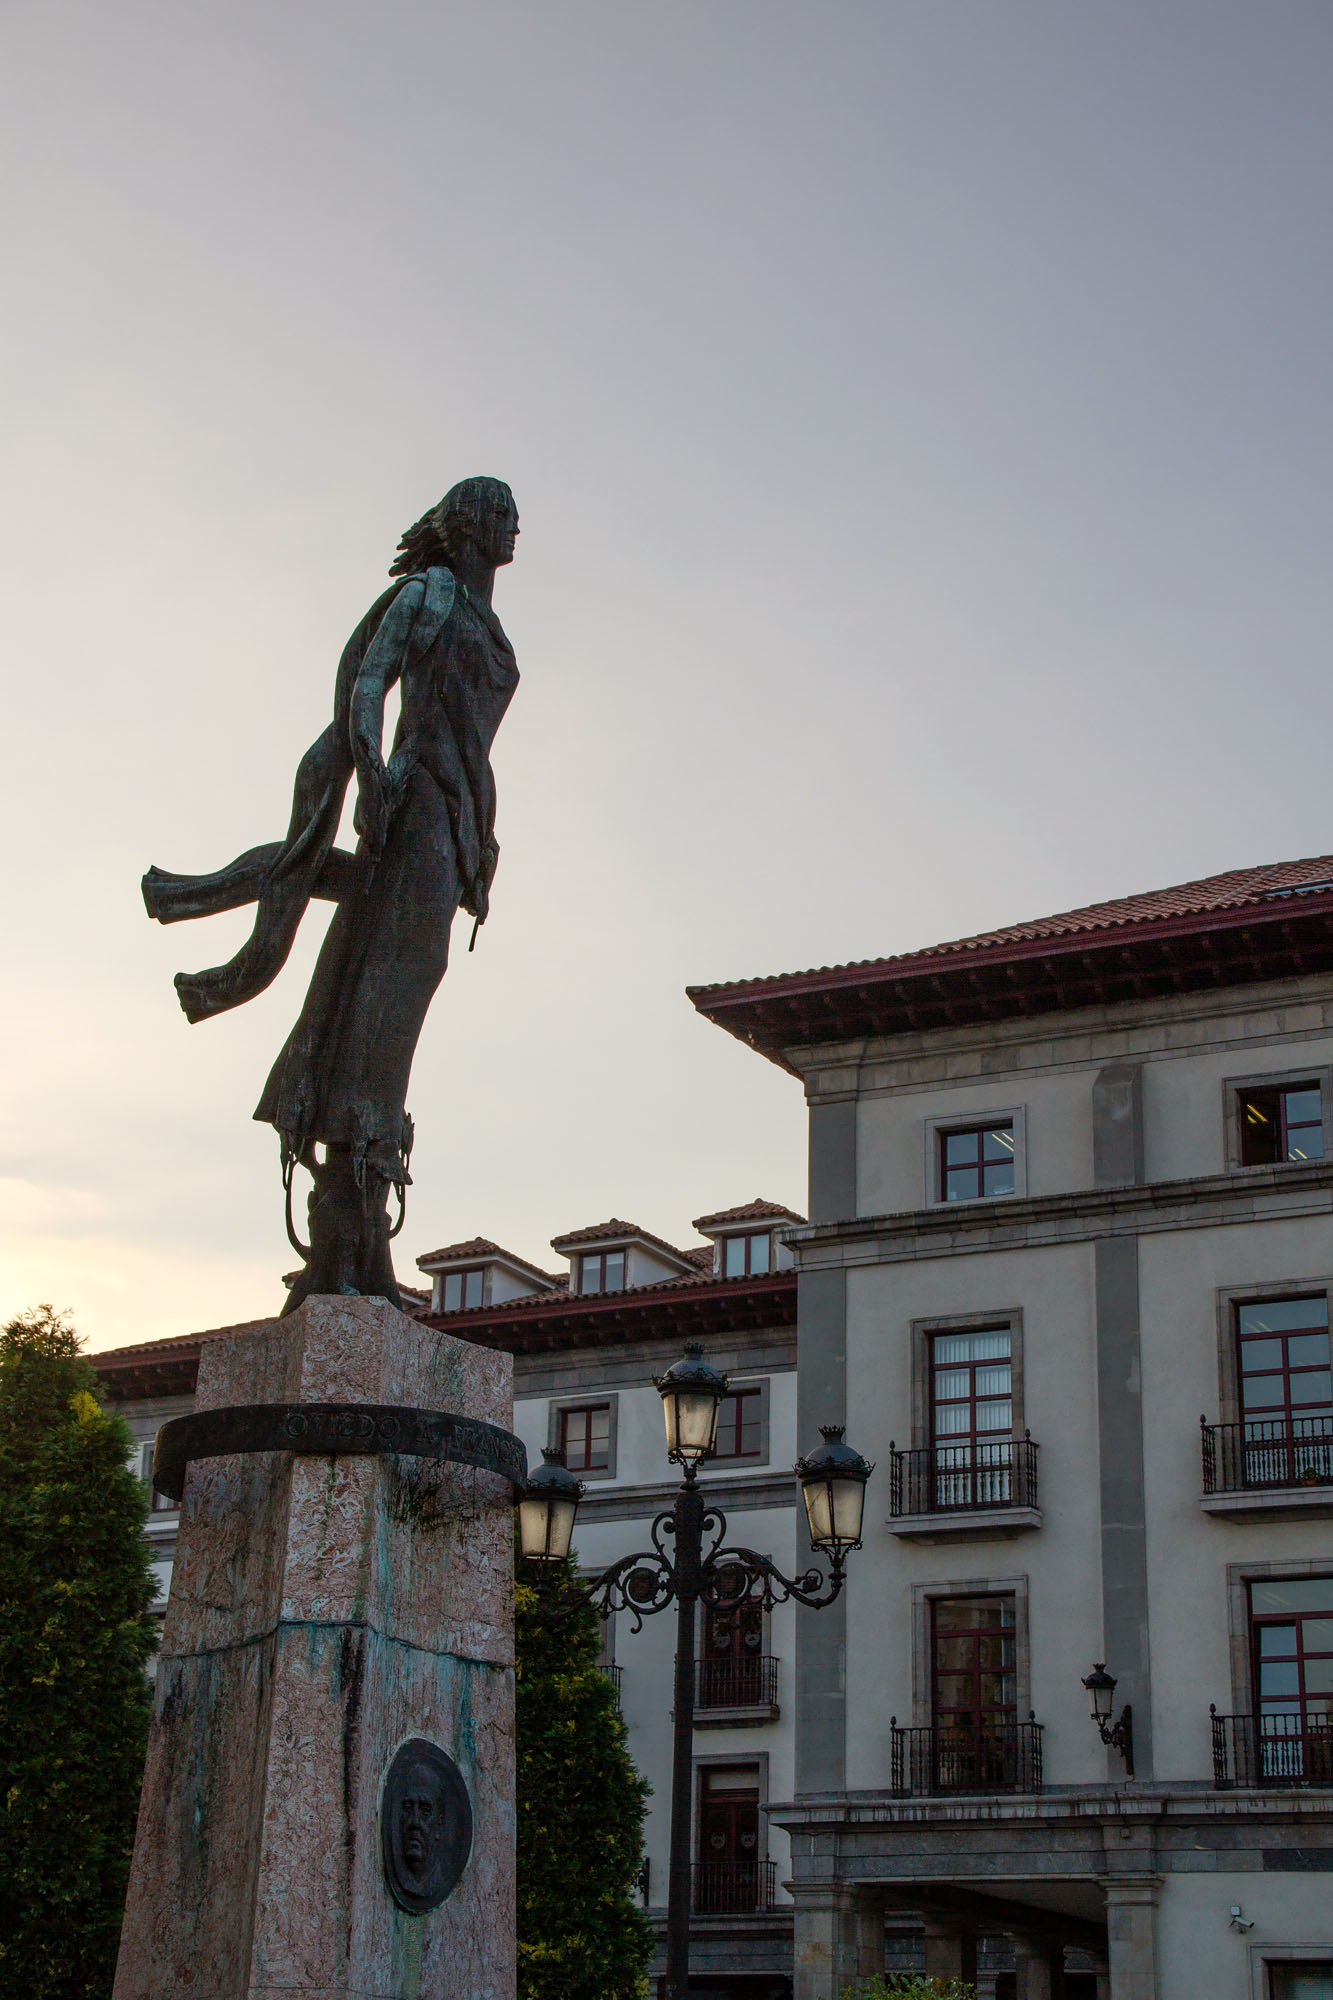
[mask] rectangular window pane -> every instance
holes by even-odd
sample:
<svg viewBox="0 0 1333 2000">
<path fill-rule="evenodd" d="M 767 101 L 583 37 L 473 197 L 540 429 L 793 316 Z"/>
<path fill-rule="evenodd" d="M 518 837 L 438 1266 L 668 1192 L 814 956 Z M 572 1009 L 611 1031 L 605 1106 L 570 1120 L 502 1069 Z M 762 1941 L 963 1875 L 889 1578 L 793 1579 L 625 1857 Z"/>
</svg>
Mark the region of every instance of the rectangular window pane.
<svg viewBox="0 0 1333 2000">
<path fill-rule="evenodd" d="M 1321 1124 L 1300 1127 L 1289 1133 L 1289 1153 L 1293 1158 L 1314 1160 L 1324 1158 L 1324 1144 Z"/>
<path fill-rule="evenodd" d="M 947 1167 L 969 1163 L 975 1164 L 978 1158 L 978 1135 L 975 1131 L 959 1132 L 944 1135 L 944 1160 Z"/>
<path fill-rule="evenodd" d="M 1012 1194 L 1014 1190 L 1014 1165 L 1012 1159 L 1001 1164 L 987 1165 L 984 1170 L 984 1184 L 983 1191 L 986 1196 L 996 1196 Z"/>
<path fill-rule="evenodd" d="M 1011 1369 L 1008 1363 L 999 1366 L 979 1367 L 976 1371 L 975 1384 L 977 1396 L 1008 1396 L 1011 1389 Z"/>
<path fill-rule="evenodd" d="M 1333 1380 L 1328 1370 L 1312 1370 L 1293 1374 L 1290 1379 L 1290 1395 L 1292 1406 L 1326 1405 L 1333 1396 Z"/>
<path fill-rule="evenodd" d="M 581 1258 L 580 1292 L 585 1295 L 598 1292 L 601 1288 L 601 1257 L 596 1255 L 586 1255 Z"/>
<path fill-rule="evenodd" d="M 443 1308 L 446 1312 L 460 1310 L 462 1297 L 462 1279 L 459 1273 L 447 1273 L 444 1278 L 442 1292 Z"/>
<path fill-rule="evenodd" d="M 484 1273 L 478 1269 L 464 1274 L 464 1304 L 469 1309 L 480 1307 L 482 1303 Z"/>
<path fill-rule="evenodd" d="M 603 1289 L 608 1292 L 623 1290 L 625 1286 L 625 1251 L 606 1252 L 604 1263 Z"/>
<path fill-rule="evenodd" d="M 1256 1373 L 1281 1368 L 1283 1360 L 1283 1344 L 1280 1338 L 1246 1338 L 1241 1343 L 1241 1366 L 1245 1373 Z"/>
<path fill-rule="evenodd" d="M 770 1266 L 771 1237 L 765 1233 L 750 1237 L 750 1270 L 752 1275 L 762 1275 L 768 1273 Z"/>
<path fill-rule="evenodd" d="M 1007 1158 L 1012 1160 L 1014 1152 L 1014 1140 L 1011 1126 L 990 1128 L 983 1134 L 983 1158 L 988 1161 L 1000 1160 Z"/>
<path fill-rule="evenodd" d="M 1318 1123 L 1321 1116 L 1321 1094 L 1318 1087 L 1288 1090 L 1285 1094 L 1285 1112 L 1288 1125 L 1293 1125 L 1311 1122 Z"/>
<path fill-rule="evenodd" d="M 1277 1656 L 1284 1657 L 1293 1657 L 1296 1651 L 1296 1625 L 1261 1626 L 1258 1633 L 1260 1656 L 1266 1658 Z"/>
<path fill-rule="evenodd" d="M 1299 1694 L 1299 1677 L 1297 1663 L 1293 1661 L 1266 1661 L 1261 1662 L 1260 1675 L 1260 1693 L 1265 1704 L 1294 1697 Z"/>
<path fill-rule="evenodd" d="M 1325 1695 L 1333 1693 L 1333 1656 L 1322 1658 L 1306 1659 L 1304 1676 L 1307 1695 Z"/>
<path fill-rule="evenodd" d="M 1303 1622 L 1303 1644 L 1306 1652 L 1317 1654 L 1326 1652 L 1333 1653 L 1333 1618 L 1308 1617 Z"/>
<path fill-rule="evenodd" d="M 1268 1613 L 1297 1614 L 1302 1612 L 1333 1613 L 1333 1577 L 1257 1581 L 1250 1584 L 1252 1610 L 1257 1616 Z"/>
<path fill-rule="evenodd" d="M 1012 1427 L 1012 1404 L 1007 1400 L 979 1401 L 976 1407 L 976 1431 L 981 1432 L 1009 1432 Z"/>
<path fill-rule="evenodd" d="M 967 1403 L 936 1405 L 934 1413 L 934 1427 L 937 1438 L 970 1433 L 972 1428 L 971 1417 L 971 1405 Z"/>
<path fill-rule="evenodd" d="M 1242 1382 L 1242 1401 L 1245 1409 L 1280 1408 L 1284 1406 L 1284 1377 L 1280 1375 L 1245 1377 Z"/>
<path fill-rule="evenodd" d="M 947 1200 L 960 1200 L 976 1198 L 979 1192 L 977 1168 L 957 1169 L 949 1171 L 946 1175 L 945 1196 Z"/>
<path fill-rule="evenodd" d="M 1293 1367 L 1317 1366 L 1328 1363 L 1330 1352 L 1329 1335 L 1321 1333 L 1291 1335 L 1288 1340 L 1288 1364 Z"/>
<path fill-rule="evenodd" d="M 724 1244 L 724 1275 L 728 1278 L 743 1276 L 745 1272 L 745 1241 L 743 1237 L 728 1237 Z"/>
<path fill-rule="evenodd" d="M 1238 1323 L 1241 1334 L 1311 1329 L 1328 1326 L 1327 1296 L 1316 1296 L 1311 1298 L 1278 1300 L 1242 1305 L 1238 1311 Z"/>
</svg>

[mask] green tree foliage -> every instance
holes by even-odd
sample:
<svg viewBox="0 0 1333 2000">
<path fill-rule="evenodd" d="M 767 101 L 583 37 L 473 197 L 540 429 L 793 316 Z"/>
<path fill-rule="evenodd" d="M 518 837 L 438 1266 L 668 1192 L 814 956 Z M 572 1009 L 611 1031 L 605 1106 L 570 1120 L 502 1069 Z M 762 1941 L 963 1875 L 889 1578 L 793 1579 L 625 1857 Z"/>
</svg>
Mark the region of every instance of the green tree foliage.
<svg viewBox="0 0 1333 2000">
<path fill-rule="evenodd" d="M 536 1591 L 519 1564 L 517 1606 L 518 2000 L 634 2000 L 646 1991 L 645 1969 L 652 1947 L 651 1925 L 633 1900 L 631 1885 L 641 1864 L 643 1807 L 651 1788 L 635 1772 L 613 1686 L 596 1664 L 600 1643 L 597 1615 L 578 1598 L 575 1571 L 569 1564 L 553 1580 L 568 1609 L 554 1619 L 538 1611 Z"/>
<path fill-rule="evenodd" d="M 155 1592 L 142 1530 L 146 1512 L 145 1484 L 126 1466 L 133 1445 L 125 1423 L 101 1408 L 96 1377 L 66 1319 L 43 1305 L 0 1329 L 0 1996 L 12 2000 L 105 2000 L 111 1989 L 142 1771 L 151 1696 L 144 1670 L 155 1643 L 148 1606 Z"/>
<path fill-rule="evenodd" d="M 972 1985 L 951 1979 L 936 1979 L 913 1974 L 877 1976 L 844 1990 L 840 2000 L 977 2000 L 976 1988 Z"/>
</svg>

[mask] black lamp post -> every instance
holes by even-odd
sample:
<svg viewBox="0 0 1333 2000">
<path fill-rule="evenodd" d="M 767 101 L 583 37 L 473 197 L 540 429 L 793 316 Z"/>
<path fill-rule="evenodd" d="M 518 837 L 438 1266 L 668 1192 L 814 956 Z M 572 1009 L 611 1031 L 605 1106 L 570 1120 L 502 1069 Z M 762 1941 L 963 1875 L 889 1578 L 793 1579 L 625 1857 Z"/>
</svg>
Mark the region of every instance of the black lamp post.
<svg viewBox="0 0 1333 2000">
<path fill-rule="evenodd" d="M 845 1556 L 860 1545 L 865 1487 L 873 1467 L 842 1441 L 842 1427 L 823 1428 L 824 1443 L 795 1467 L 804 1500 L 812 1549 L 829 1557 L 829 1573 L 813 1566 L 797 1577 L 785 1578 L 767 1558 L 746 1547 L 723 1547 L 728 1525 L 721 1510 L 710 1506 L 697 1482 L 698 1467 L 715 1449 L 718 1413 L 729 1382 L 703 1360 L 701 1348 L 687 1345 L 684 1358 L 654 1382 L 663 1402 L 669 1459 L 684 1469 L 672 1509 L 657 1515 L 651 1525 L 652 1551 L 625 1555 L 582 1586 L 584 1597 L 603 1613 L 628 1608 L 637 1632 L 646 1616 L 676 1604 L 677 1615 L 666 1974 L 667 2000 L 688 2000 L 691 1891 L 692 1750 L 696 1671 L 696 1607 L 700 1601 L 722 1616 L 737 1616 L 747 1603 L 770 1608 L 789 1599 L 817 1609 L 833 1602 L 843 1588 Z M 554 1565 L 567 1557 L 582 1483 L 563 1466 L 561 1454 L 548 1451 L 519 1500 L 519 1550 L 529 1560 Z"/>
<path fill-rule="evenodd" d="M 1127 1777 L 1134 1777 L 1132 1710 L 1130 1704 L 1125 1704 L 1118 1719 L 1112 1724 L 1111 1717 L 1117 1680 L 1106 1671 L 1104 1662 L 1094 1663 L 1093 1672 L 1081 1682 L 1091 1697 L 1091 1718 L 1096 1725 L 1103 1743 L 1118 1750 L 1124 1759 Z"/>
</svg>

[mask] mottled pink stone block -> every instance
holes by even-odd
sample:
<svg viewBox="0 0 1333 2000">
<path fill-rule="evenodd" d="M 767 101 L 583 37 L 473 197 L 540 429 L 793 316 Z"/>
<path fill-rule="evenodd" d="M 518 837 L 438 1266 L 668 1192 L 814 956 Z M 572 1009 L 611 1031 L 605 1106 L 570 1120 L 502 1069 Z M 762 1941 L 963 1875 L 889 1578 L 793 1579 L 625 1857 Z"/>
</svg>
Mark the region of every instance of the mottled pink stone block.
<svg viewBox="0 0 1333 2000">
<path fill-rule="evenodd" d="M 507 1482 L 484 1472 L 403 1457 L 300 1457 L 278 1452 L 194 1462 L 187 1475 L 114 2000 L 511 2000 L 515 1990 L 513 1681 L 511 1497 Z M 427 1328 L 379 1300 L 313 1297 L 287 1319 L 260 1322 L 203 1343 L 196 1407 L 279 1401 L 367 1402 L 451 1411 L 512 1427 L 511 1359 Z M 460 1883 L 440 1909 L 412 1916 L 394 1903 L 382 1873 L 379 1813 L 382 1780 L 398 1746 L 415 1735 L 439 1744 L 461 1767 L 472 1798 L 475 1843 Z"/>
</svg>

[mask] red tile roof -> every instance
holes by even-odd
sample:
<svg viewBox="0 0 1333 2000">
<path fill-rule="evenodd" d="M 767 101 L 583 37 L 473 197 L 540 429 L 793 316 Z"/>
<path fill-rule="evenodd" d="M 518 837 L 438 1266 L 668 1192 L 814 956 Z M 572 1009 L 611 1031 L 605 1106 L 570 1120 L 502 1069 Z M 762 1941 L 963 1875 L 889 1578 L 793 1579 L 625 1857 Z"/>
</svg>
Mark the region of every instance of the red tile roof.
<svg viewBox="0 0 1333 2000">
<path fill-rule="evenodd" d="M 558 1282 L 556 1277 L 488 1239 L 477 1237 L 425 1253 L 416 1260 L 419 1269 L 447 1262 L 477 1263 L 501 1258 L 509 1264 L 536 1277 L 545 1285 L 552 1286 Z"/>
<path fill-rule="evenodd" d="M 621 1239 L 640 1242 L 665 1252 L 675 1260 L 686 1261 L 686 1252 L 632 1223 L 613 1218 L 606 1222 L 576 1231 L 567 1232 L 551 1240 L 551 1247 L 559 1251 Z"/>
<path fill-rule="evenodd" d="M 1095 904 L 906 953 L 806 971 L 686 989 L 698 1010 L 786 1067 L 782 1049 L 870 1034 L 898 1033 L 1215 986 L 1241 984 L 1333 967 L 1333 855 L 1234 870 L 1169 888 Z"/>
<path fill-rule="evenodd" d="M 786 1207 L 757 1197 L 749 1203 L 695 1219 L 691 1227 L 701 1232 L 723 1228 L 729 1224 L 763 1220 L 787 1220 L 801 1224 L 807 1219 Z"/>
</svg>

